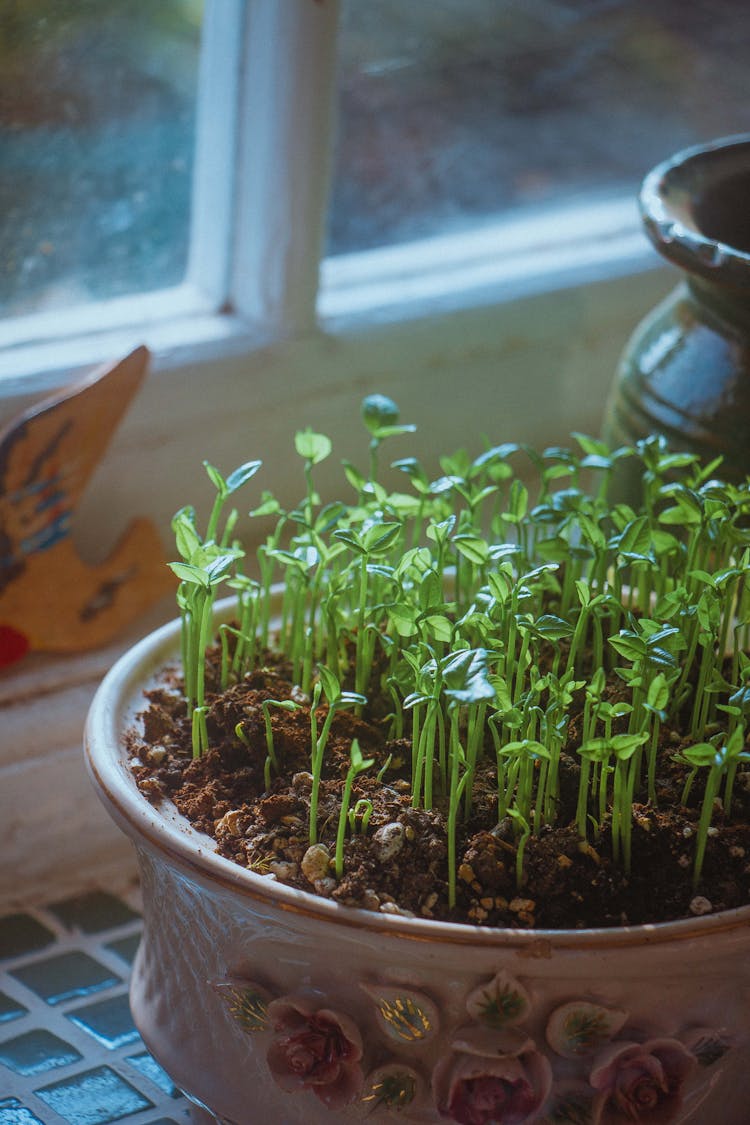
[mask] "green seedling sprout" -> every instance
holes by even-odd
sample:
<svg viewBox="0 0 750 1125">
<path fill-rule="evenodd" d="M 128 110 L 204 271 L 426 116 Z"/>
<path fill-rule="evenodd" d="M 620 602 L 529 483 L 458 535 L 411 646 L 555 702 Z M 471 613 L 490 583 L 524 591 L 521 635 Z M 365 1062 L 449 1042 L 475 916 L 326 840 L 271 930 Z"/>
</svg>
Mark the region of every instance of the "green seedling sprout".
<svg viewBox="0 0 750 1125">
<path fill-rule="evenodd" d="M 385 438 L 413 432 L 417 428 L 412 424 L 399 424 L 399 409 L 393 400 L 382 394 L 371 394 L 363 400 L 361 413 L 363 421 L 370 435 L 370 477 L 372 482 L 377 481 L 378 469 L 378 453 L 380 445 Z"/>
<path fill-rule="evenodd" d="M 344 844 L 347 823 L 350 813 L 350 802 L 352 789 L 355 778 L 374 764 L 374 759 L 363 759 L 358 740 L 354 739 L 351 744 L 349 768 L 347 772 L 343 788 L 336 840 L 335 859 L 334 863 L 336 877 L 340 880 L 343 874 L 344 866 Z"/>
<path fill-rule="evenodd" d="M 648 738 L 648 734 L 644 732 L 637 734 L 620 734 L 609 737 L 591 739 L 579 748 L 580 757 L 599 764 L 599 825 L 603 821 L 608 803 L 608 776 L 613 775 L 613 794 L 611 824 L 613 857 L 616 863 L 622 860 L 626 874 L 630 874 L 631 864 L 631 838 L 633 797 L 638 774 L 636 753 Z M 579 801 L 577 824 L 580 836 L 585 840 L 585 810 Z"/>
<path fill-rule="evenodd" d="M 507 811 L 515 825 L 517 832 L 516 855 L 515 866 L 516 888 L 520 891 L 523 885 L 523 868 L 525 849 L 527 842 L 531 835 L 531 827 L 518 808 L 511 808 Z"/>
<path fill-rule="evenodd" d="M 264 725 L 267 754 L 264 765 L 264 783 L 267 792 L 270 788 L 271 780 L 271 769 L 279 774 L 279 767 L 275 752 L 273 730 L 271 718 L 271 707 L 287 712 L 293 712 L 299 710 L 302 705 L 292 700 L 285 700 L 265 699 L 261 705 L 264 721 Z"/>
<path fill-rule="evenodd" d="M 205 678 L 206 654 L 211 638 L 214 602 L 218 586 L 227 577 L 237 557 L 237 552 L 217 554 L 216 549 L 198 548 L 193 554 L 191 563 L 175 562 L 169 566 L 181 581 L 180 602 L 183 610 L 182 619 L 183 640 L 182 644 L 186 694 L 189 712 L 194 718 L 193 754 L 198 758 L 208 747 L 205 719 Z M 200 712 L 201 716 L 196 723 L 195 712 Z"/>
<path fill-rule="evenodd" d="M 706 742 L 697 744 L 683 750 L 680 756 L 696 769 L 704 768 L 708 770 L 705 789 L 697 832 L 693 872 L 693 888 L 697 887 L 701 878 L 709 830 L 713 817 L 715 801 L 719 794 L 722 779 L 731 777 L 732 781 L 740 763 L 750 761 L 750 753 L 744 751 L 745 728 L 738 725 L 726 743 L 718 747 Z"/>
<path fill-rule="evenodd" d="M 369 799 L 359 798 L 348 814 L 348 821 L 351 835 L 355 835 L 359 829 L 362 835 L 366 835 L 371 817 L 373 812 L 373 804 Z"/>
<path fill-rule="evenodd" d="M 295 447 L 298 455 L 304 459 L 305 465 L 304 470 L 307 489 L 304 511 L 305 522 L 312 527 L 314 507 L 320 502 L 313 485 L 312 472 L 313 466 L 320 463 L 330 455 L 332 448 L 332 444 L 329 438 L 322 434 L 316 433 L 309 428 L 295 434 Z"/>
<path fill-rule="evenodd" d="M 224 478 L 217 468 L 205 460 L 203 465 L 216 490 L 216 495 L 209 519 L 205 538 L 207 542 L 214 542 L 223 547 L 227 546 L 237 518 L 236 512 L 231 513 L 221 536 L 218 535 L 219 521 L 225 504 L 229 497 L 256 474 L 262 463 L 258 461 L 250 461 L 242 465 Z"/>
<path fill-rule="evenodd" d="M 324 755 L 334 717 L 338 711 L 350 708 L 363 706 L 367 701 L 365 696 L 355 692 L 342 691 L 339 681 L 331 671 L 323 665 L 318 668 L 319 679 L 314 686 L 310 713 L 311 729 L 311 771 L 313 778 L 310 802 L 309 843 L 313 844 L 317 842 L 317 810 Z M 317 718 L 317 709 L 323 696 L 327 699 L 328 709 L 322 728 L 318 733 Z"/>
<path fill-rule="evenodd" d="M 389 737 L 403 742 L 392 771 L 411 760 L 411 806 L 440 811 L 449 824 L 448 892 L 455 906 L 458 850 L 481 784 L 497 793 L 497 818 L 514 820 L 522 852 L 544 828 L 558 824 L 563 774 L 571 757 L 581 763 L 574 821 L 583 846 L 592 823 L 597 833 L 611 823 L 613 857 L 627 872 L 634 862 L 633 803 L 656 805 L 660 762 L 679 738 L 694 745 L 681 756 L 685 804 L 700 771 L 730 818 L 738 771 L 746 772 L 744 737 L 750 718 L 750 485 L 722 483 L 692 455 L 672 452 L 662 438 L 647 438 L 633 449 L 610 450 L 601 441 L 576 434 L 576 452 L 553 446 L 540 454 L 520 445 L 490 446 L 476 457 L 464 450 L 440 458 L 438 476 L 409 456 L 393 463 L 404 491 L 390 490 L 378 476 L 385 438 L 409 434 L 392 399 L 375 395 L 363 402 L 362 415 L 369 438 L 369 473 L 343 466 L 355 501 L 323 503 L 316 488 L 315 467 L 332 456 L 331 441 L 308 428 L 295 434 L 295 450 L 303 462 L 301 499 L 288 511 L 267 491 L 249 517 L 273 525 L 259 534 L 255 564 L 233 540 L 239 520 L 229 500 L 261 467 L 250 460 L 226 478 L 207 461 L 204 467 L 216 491 L 204 535 L 190 506 L 174 517 L 185 695 L 196 757 L 208 748 L 212 691 L 238 683 L 263 665 L 268 647 L 291 668 L 291 678 L 310 701 L 311 843 L 318 839 L 318 804 L 325 752 L 336 712 L 348 707 L 362 714 L 368 696 Z M 608 490 L 618 460 L 639 459 L 644 474 L 642 503 L 611 503 Z M 220 587 L 235 592 L 238 610 L 219 627 L 220 671 L 214 650 L 213 607 Z M 297 706 L 289 701 L 265 700 L 266 788 L 279 768 L 273 745 L 272 708 Z M 283 578 L 280 625 L 271 625 L 272 581 Z M 710 802 L 702 810 L 696 881 L 703 863 Z M 347 808 L 345 815 L 353 832 L 359 815 Z M 520 454 L 522 474 L 510 463 Z"/>
</svg>

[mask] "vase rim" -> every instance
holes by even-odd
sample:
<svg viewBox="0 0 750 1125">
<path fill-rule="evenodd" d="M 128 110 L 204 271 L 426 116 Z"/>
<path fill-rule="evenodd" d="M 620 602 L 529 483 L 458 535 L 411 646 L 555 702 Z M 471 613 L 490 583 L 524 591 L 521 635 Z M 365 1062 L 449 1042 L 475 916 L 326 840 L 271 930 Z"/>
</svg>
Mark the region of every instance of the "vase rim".
<svg viewBox="0 0 750 1125">
<path fill-rule="evenodd" d="M 605 949 L 697 939 L 706 935 L 749 928 L 750 905 L 689 919 L 637 925 L 566 930 L 541 929 L 519 930 L 440 921 L 402 915 L 377 913 L 341 904 L 273 880 L 242 867 L 217 853 L 213 840 L 190 825 L 167 800 L 154 807 L 137 788 L 130 769 L 124 736 L 144 707 L 144 691 L 168 665 L 175 662 L 181 622 L 177 618 L 155 630 L 133 646 L 114 664 L 97 689 L 87 716 L 84 739 L 85 765 L 98 795 L 117 824 L 139 848 L 159 856 L 205 887 L 216 886 L 268 907 L 327 923 L 421 942 L 515 948 L 519 957 L 548 958 L 555 949 Z M 216 603 L 215 621 L 227 620 L 237 604 L 231 597 Z"/>
<path fill-rule="evenodd" d="M 750 288 L 750 224 L 746 201 L 750 188 L 750 133 L 732 135 L 683 149 L 654 167 L 645 177 L 639 195 L 641 216 L 647 235 L 663 257 L 692 275 L 739 289 Z"/>
</svg>

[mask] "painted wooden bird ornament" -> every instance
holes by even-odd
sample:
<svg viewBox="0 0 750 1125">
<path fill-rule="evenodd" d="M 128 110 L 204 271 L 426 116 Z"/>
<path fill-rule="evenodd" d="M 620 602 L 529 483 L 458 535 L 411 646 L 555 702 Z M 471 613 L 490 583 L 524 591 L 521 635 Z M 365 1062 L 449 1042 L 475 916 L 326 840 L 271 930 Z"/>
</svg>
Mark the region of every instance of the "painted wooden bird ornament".
<svg viewBox="0 0 750 1125">
<path fill-rule="evenodd" d="M 150 357 L 147 349 L 141 346 L 115 365 L 99 371 L 66 390 L 34 405 L 0 432 L 0 667 L 10 664 L 30 650 L 73 652 L 93 648 L 113 638 L 123 627 L 174 586 L 156 528 L 146 519 L 134 519 L 106 561 L 92 567 L 81 560 L 71 540 L 71 528 L 79 500 L 125 411 L 146 373 Z"/>
</svg>

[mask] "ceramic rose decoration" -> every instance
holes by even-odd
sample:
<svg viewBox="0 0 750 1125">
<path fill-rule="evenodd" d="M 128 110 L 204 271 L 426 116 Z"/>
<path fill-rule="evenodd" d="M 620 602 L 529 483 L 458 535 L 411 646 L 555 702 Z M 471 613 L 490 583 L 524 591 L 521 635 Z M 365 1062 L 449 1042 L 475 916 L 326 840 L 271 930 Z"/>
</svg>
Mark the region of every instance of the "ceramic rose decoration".
<svg viewBox="0 0 750 1125">
<path fill-rule="evenodd" d="M 396 1116 L 402 1121 L 433 1122 L 440 1120 L 469 1125 L 665 1125 L 682 1120 L 684 1096 L 693 1078 L 719 1063 L 731 1049 L 731 1040 L 723 1030 L 700 1026 L 688 1028 L 680 1036 L 647 1037 L 642 1030 L 654 1015 L 642 1013 L 634 1023 L 633 1013 L 588 999 L 566 1000 L 549 1011 L 528 984 L 504 970 L 474 983 L 451 1019 L 437 995 L 383 979 L 360 981 L 358 991 L 368 1004 L 343 1012 L 317 988 L 280 996 L 264 984 L 233 976 L 212 983 L 241 1032 L 257 1040 L 272 1078 L 280 1089 L 299 1098 L 313 1094 L 329 1112 L 379 1121 Z"/>
<path fill-rule="evenodd" d="M 637 1122 L 643 1125 L 666 1125 L 674 1120 L 682 1104 L 682 1092 L 685 1081 L 696 1065 L 696 1059 L 679 1041 L 672 1039 L 654 1039 L 641 1044 L 624 1042 L 614 1042 L 598 1056 L 590 1077 L 591 1085 L 600 1093 L 594 1104 L 594 1125 L 625 1125 L 630 1122 Z"/>
<path fill-rule="evenodd" d="M 550 1091 L 552 1076 L 549 1060 L 537 1050 L 531 1039 L 516 1031 L 493 1032 L 483 1028 L 470 1028 L 460 1031 L 453 1042 L 451 1051 L 436 1066 L 433 1079 L 436 1104 L 441 1115 L 462 1125 L 524 1125 L 535 1120 Z"/>
<path fill-rule="evenodd" d="M 267 1052 L 267 1063 L 277 1083 L 291 1092 L 309 1089 L 330 1109 L 337 1109 L 351 1102 L 361 1090 L 363 1079 L 360 1063 L 363 1052 L 360 1032 L 350 1018 L 325 1008 L 316 1008 L 306 999 L 286 998 L 270 1002 L 267 1015 L 276 1034 Z"/>
</svg>

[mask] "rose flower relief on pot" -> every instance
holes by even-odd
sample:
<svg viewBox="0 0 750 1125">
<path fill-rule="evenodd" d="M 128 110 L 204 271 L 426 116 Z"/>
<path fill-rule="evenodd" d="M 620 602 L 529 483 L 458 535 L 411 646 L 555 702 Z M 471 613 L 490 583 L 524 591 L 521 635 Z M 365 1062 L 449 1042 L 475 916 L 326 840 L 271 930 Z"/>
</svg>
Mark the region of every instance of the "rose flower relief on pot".
<svg viewBox="0 0 750 1125">
<path fill-rule="evenodd" d="M 195 1119 L 248 1125 L 247 1106 L 276 1123 L 365 1118 L 472 1125 L 678 1123 L 746 1125 L 750 1104 L 750 854 L 750 772 L 746 730 L 750 713 L 750 486 L 722 481 L 720 464 L 705 466 L 654 437 L 620 450 L 575 434 L 576 450 L 507 444 L 441 457 L 438 476 L 407 456 L 383 466 L 383 445 L 410 434 L 393 401 L 375 394 L 363 403 L 370 458 L 366 471 L 345 461 L 346 499 L 323 501 L 316 487 L 316 466 L 333 453 L 328 437 L 302 429 L 295 440 L 303 480 L 301 502 L 289 511 L 264 490 L 249 514 L 266 529 L 254 560 L 236 538 L 236 495 L 263 471 L 253 460 L 226 476 L 206 463 L 216 498 L 204 528 L 192 506 L 174 516 L 180 619 L 131 650 L 97 693 L 87 727 L 88 764 L 100 794 L 140 852 L 146 931 L 131 983 L 134 1015 L 147 1045 L 196 1105 Z M 609 500 L 611 482 L 624 461 L 639 466 L 643 495 L 637 507 Z"/>
</svg>

